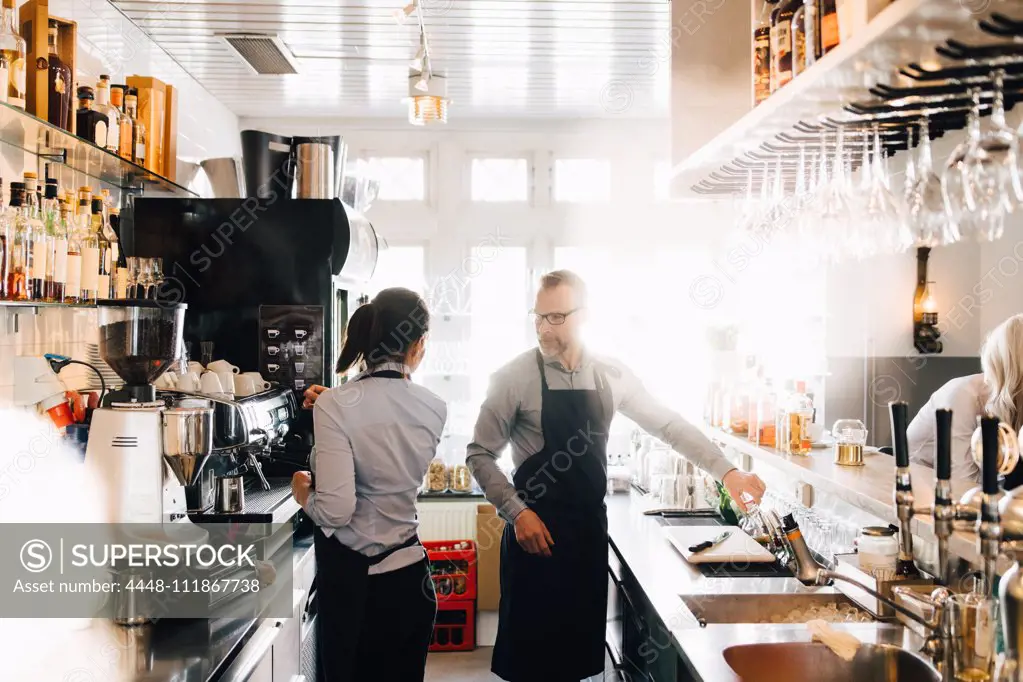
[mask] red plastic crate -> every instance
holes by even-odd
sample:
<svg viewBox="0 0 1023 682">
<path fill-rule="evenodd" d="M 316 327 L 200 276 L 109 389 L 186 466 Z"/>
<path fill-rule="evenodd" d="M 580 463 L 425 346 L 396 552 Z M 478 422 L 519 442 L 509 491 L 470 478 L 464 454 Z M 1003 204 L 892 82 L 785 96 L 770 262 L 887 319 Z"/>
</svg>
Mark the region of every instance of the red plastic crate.
<svg viewBox="0 0 1023 682">
<path fill-rule="evenodd" d="M 422 542 L 431 565 L 431 572 L 439 602 L 454 601 L 474 601 L 477 595 L 477 556 L 475 543 L 471 541 L 430 541 Z M 469 549 L 441 551 L 439 547 L 452 547 L 460 542 L 468 542 Z M 459 586 L 464 583 L 464 591 L 458 591 Z M 434 569 L 440 569 L 439 573 L 434 573 Z"/>
<path fill-rule="evenodd" d="M 458 651 L 471 651 L 476 649 L 476 616 L 475 601 L 438 601 L 438 612 L 432 640 L 429 648 L 431 652 Z"/>
</svg>

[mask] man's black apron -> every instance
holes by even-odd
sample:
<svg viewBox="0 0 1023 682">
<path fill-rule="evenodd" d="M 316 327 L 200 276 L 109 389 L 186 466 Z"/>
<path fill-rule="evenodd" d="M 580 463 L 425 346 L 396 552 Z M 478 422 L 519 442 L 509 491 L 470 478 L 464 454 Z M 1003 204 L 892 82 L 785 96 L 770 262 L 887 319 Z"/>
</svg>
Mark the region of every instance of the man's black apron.
<svg viewBox="0 0 1023 682">
<path fill-rule="evenodd" d="M 365 608 L 368 591 L 369 570 L 399 550 L 421 544 L 417 533 L 403 543 L 372 557 L 368 557 L 343 545 L 335 538 L 329 537 L 317 526 L 314 537 L 314 548 L 317 567 L 315 582 L 321 604 L 344 604 L 343 610 L 320 608 L 317 618 L 317 639 L 318 681 L 323 682 L 365 682 L 355 679 L 355 665 L 361 637 L 381 635 L 378 633 L 364 633 Z M 368 376 L 386 378 L 404 378 L 400 371 L 384 370 Z M 402 651 L 393 655 L 402 655 Z"/>
<path fill-rule="evenodd" d="M 501 546 L 501 594 L 499 626 L 492 667 L 493 672 L 509 682 L 575 682 L 604 671 L 607 598 L 607 520 L 605 503 L 608 432 L 614 408 L 605 377 L 598 372 L 596 378 L 598 390 L 549 390 L 542 355 L 536 351 L 542 390 L 541 420 L 544 448 L 527 459 L 514 474 L 514 483 L 521 496 L 546 525 L 554 541 L 551 558 L 527 553 L 516 541 L 513 524 L 506 525 Z"/>
</svg>

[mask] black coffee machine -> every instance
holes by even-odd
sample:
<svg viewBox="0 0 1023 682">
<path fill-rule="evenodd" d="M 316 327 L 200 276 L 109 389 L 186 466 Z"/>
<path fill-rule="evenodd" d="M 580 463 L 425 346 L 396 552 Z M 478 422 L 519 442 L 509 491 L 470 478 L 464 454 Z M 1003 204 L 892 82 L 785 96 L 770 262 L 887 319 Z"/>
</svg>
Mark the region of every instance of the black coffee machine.
<svg viewBox="0 0 1023 682">
<path fill-rule="evenodd" d="M 121 245 L 126 256 L 162 257 L 165 280 L 157 295 L 162 301 L 188 303 L 183 336 L 197 360 L 201 342 L 214 342 L 213 356 L 226 359 L 246 371 L 259 371 L 265 378 L 294 390 L 298 396 L 313 383 L 332 387 L 337 381 L 332 367 L 338 357 L 343 331 L 361 288 L 370 280 L 376 267 L 379 245 L 377 234 L 366 218 L 338 200 L 295 200 L 277 195 L 264 198 L 218 199 L 136 198 L 130 220 L 122 225 Z M 304 411 L 288 446 L 300 450 L 311 447 L 312 423 L 310 411 Z"/>
</svg>

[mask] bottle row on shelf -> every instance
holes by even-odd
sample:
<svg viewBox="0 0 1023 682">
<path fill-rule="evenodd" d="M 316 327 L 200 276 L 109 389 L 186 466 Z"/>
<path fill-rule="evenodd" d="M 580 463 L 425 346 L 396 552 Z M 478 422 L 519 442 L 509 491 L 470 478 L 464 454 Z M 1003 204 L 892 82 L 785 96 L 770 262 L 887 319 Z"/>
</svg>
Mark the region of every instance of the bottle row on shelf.
<svg viewBox="0 0 1023 682">
<path fill-rule="evenodd" d="M 98 299 L 127 297 L 128 272 L 120 255 L 118 233 L 120 216 L 107 190 L 96 196 L 90 187 L 81 187 L 76 194 L 62 193 L 55 179 L 46 179 L 44 190 L 39 188 L 36 174 L 27 172 L 22 182 L 10 182 L 10 199 L 6 207 L 3 202 L 3 183 L 0 179 L 0 299 L 8 301 L 83 304 L 93 303 Z"/>
<path fill-rule="evenodd" d="M 743 379 L 735 383 L 715 382 L 709 387 L 705 405 L 704 420 L 713 427 L 722 429 L 746 438 L 752 443 L 765 448 L 773 448 L 789 454 L 806 455 L 810 453 L 815 434 L 814 424 L 816 413 L 812 395 L 807 392 L 806 383 L 802 381 L 787 380 L 779 389 L 770 378 L 764 378 L 763 368 L 750 369 Z"/>
</svg>

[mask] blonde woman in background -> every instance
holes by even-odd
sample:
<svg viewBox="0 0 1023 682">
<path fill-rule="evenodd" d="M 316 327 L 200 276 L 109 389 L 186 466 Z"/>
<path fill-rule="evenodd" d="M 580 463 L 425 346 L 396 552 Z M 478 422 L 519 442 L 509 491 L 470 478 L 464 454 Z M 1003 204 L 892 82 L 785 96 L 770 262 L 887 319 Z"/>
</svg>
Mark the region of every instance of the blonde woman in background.
<svg viewBox="0 0 1023 682">
<path fill-rule="evenodd" d="M 908 434 L 911 461 L 933 467 L 936 430 L 935 410 L 944 408 L 953 411 L 952 436 L 952 477 L 979 480 L 980 472 L 972 457 L 971 439 L 976 427 L 976 418 L 986 413 L 996 416 L 1018 432 L 1023 424 L 1023 313 L 1009 318 L 989 333 L 981 349 L 982 373 L 952 379 L 934 393 L 909 425 Z"/>
</svg>

